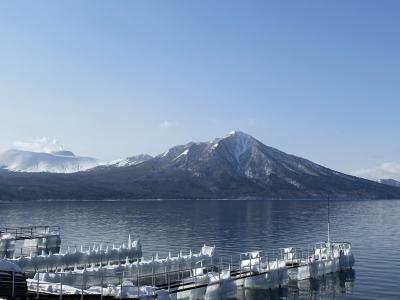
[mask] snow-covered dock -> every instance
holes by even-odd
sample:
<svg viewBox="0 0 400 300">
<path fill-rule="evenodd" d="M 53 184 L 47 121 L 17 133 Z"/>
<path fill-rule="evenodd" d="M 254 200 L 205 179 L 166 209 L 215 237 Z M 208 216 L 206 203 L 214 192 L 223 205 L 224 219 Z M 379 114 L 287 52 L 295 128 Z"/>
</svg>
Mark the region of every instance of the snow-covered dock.
<svg viewBox="0 0 400 300">
<path fill-rule="evenodd" d="M 200 252 L 195 254 L 190 251 L 187 255 L 180 253 L 174 257 L 170 255 L 163 260 L 153 256 L 151 260 L 143 260 L 132 263 L 127 262 L 118 266 L 101 266 L 79 270 L 71 270 L 67 272 L 45 273 L 38 272 L 33 279 L 28 280 L 28 289 L 32 293 L 62 296 L 67 295 L 97 295 L 101 297 L 112 296 L 118 298 L 128 298 L 193 299 L 235 298 L 238 288 L 251 289 L 272 289 L 287 285 L 289 281 L 299 281 L 311 278 L 315 278 L 330 273 L 350 269 L 355 265 L 350 243 L 329 241 L 311 246 L 306 249 L 286 248 L 271 252 L 254 251 L 241 254 L 235 257 L 224 258 L 217 256 L 214 247 L 203 246 Z"/>
<path fill-rule="evenodd" d="M 140 240 L 132 240 L 129 234 L 127 242 L 120 245 L 105 243 L 95 243 L 90 246 L 68 247 L 63 252 L 61 249 L 61 240 L 58 226 L 34 226 L 32 227 L 6 228 L 0 228 L 0 257 L 7 259 L 18 266 L 24 271 L 52 271 L 85 268 L 88 266 L 99 265 L 98 266 L 120 264 L 125 261 L 132 262 L 138 260 L 142 257 L 142 252 Z"/>
<path fill-rule="evenodd" d="M 102 266 L 107 265 L 120 264 L 127 261 L 130 262 L 138 260 L 142 257 L 142 252 L 140 240 L 131 241 L 130 235 L 129 237 L 127 245 L 123 244 L 118 246 L 114 245 L 107 245 L 105 246 L 101 243 L 95 244 L 86 248 L 82 246 L 80 247 L 68 248 L 66 252 L 61 251 L 58 253 L 52 253 L 37 255 L 32 255 L 10 259 L 11 261 L 17 264 L 25 271 L 66 270 L 71 269 L 84 268 L 97 265 Z"/>
</svg>

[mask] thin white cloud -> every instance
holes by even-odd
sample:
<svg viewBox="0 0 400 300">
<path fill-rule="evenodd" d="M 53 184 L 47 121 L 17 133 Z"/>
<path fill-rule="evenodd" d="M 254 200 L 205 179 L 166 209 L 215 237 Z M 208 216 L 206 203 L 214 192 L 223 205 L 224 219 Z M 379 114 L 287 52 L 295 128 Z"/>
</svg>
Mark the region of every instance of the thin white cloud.
<svg viewBox="0 0 400 300">
<path fill-rule="evenodd" d="M 177 121 L 172 121 L 164 120 L 160 125 L 160 127 L 165 129 L 178 127 L 179 126 L 179 122 Z"/>
<path fill-rule="evenodd" d="M 365 178 L 368 179 L 374 180 L 385 179 L 394 179 L 399 181 L 400 179 L 400 162 L 385 162 L 378 166 L 370 168 L 366 168 L 358 170 L 352 172 L 352 175 Z"/>
<path fill-rule="evenodd" d="M 58 140 L 46 137 L 41 137 L 37 138 L 31 138 L 27 140 L 23 141 L 15 141 L 13 145 L 14 145 L 14 147 L 20 150 L 30 151 L 37 152 L 41 152 L 50 153 L 55 151 L 59 151 L 63 150 L 63 146 L 62 145 Z"/>
</svg>

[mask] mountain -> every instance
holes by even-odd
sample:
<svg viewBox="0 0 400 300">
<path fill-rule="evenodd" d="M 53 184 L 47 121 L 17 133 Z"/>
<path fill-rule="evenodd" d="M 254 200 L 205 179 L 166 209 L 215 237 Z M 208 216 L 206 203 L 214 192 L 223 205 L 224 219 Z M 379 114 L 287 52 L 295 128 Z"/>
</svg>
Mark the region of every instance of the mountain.
<svg viewBox="0 0 400 300">
<path fill-rule="evenodd" d="M 250 135 L 240 132 L 232 132 L 226 136 L 207 142 L 194 142 L 174 147 L 156 157 L 147 159 L 139 163 L 126 163 L 109 166 L 98 166 L 87 171 L 68 174 L 34 173 L 20 173 L 3 170 L 0 174 L 0 198 L 5 199 L 146 199 L 152 198 L 195 199 L 215 198 L 292 199 L 313 199 L 329 197 L 339 199 L 387 199 L 400 198 L 400 188 L 390 186 L 344 174 L 314 163 L 306 159 L 291 155 L 265 145 Z"/>
<path fill-rule="evenodd" d="M 385 162 L 373 167 L 365 168 L 353 171 L 352 175 L 359 177 L 365 178 L 371 180 L 378 181 L 382 179 L 392 179 L 398 181 L 400 180 L 400 162 L 396 161 L 388 161 L 390 162 Z"/>
<path fill-rule="evenodd" d="M 400 187 L 400 182 L 396 180 L 392 179 L 380 179 L 379 182 L 383 184 L 390 185 L 388 186 Z"/>
<path fill-rule="evenodd" d="M 153 158 L 153 157 L 147 154 L 140 154 L 138 155 L 112 161 L 105 165 L 105 166 L 122 167 L 137 165 L 138 164 Z"/>
<path fill-rule="evenodd" d="M 0 154 L 0 165 L 1 167 L 11 171 L 24 172 L 41 172 L 64 173 L 70 173 L 85 170 L 100 165 L 98 160 L 88 157 L 75 156 L 73 152 L 64 150 L 49 153 L 18 150 L 12 149 Z"/>
</svg>

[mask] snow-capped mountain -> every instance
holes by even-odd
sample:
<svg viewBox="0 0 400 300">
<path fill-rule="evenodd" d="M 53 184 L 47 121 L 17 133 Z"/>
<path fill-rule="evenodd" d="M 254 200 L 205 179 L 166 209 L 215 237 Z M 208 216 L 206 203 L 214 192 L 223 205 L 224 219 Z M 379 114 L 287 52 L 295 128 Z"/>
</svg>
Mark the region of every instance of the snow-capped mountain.
<svg viewBox="0 0 400 300">
<path fill-rule="evenodd" d="M 137 155 L 129 157 L 122 159 L 115 160 L 108 163 L 105 165 L 108 166 L 121 167 L 132 166 L 143 162 L 153 158 L 151 155 L 145 154 L 141 154 Z"/>
<path fill-rule="evenodd" d="M 176 146 L 161 154 L 152 158 L 148 156 L 134 157 L 93 168 L 88 172 L 79 172 L 70 174 L 32 173 L 0 171 L 0 198 L 15 199 L 122 199 L 171 198 L 175 199 L 234 198 L 313 199 L 327 197 L 349 199 L 391 199 L 400 197 L 400 188 L 387 185 L 334 171 L 303 158 L 288 154 L 268 146 L 251 136 L 242 132 L 232 132 L 226 136 L 206 142 L 192 142 L 185 145 Z"/>
<path fill-rule="evenodd" d="M 18 172 L 39 172 L 62 173 L 71 173 L 86 170 L 98 166 L 101 162 L 93 158 L 89 157 L 75 156 L 73 152 L 69 151 L 57 151 L 49 153 L 18 150 L 12 149 L 0 154 L 0 166 L 5 169 Z"/>
<path fill-rule="evenodd" d="M 400 187 L 400 181 L 399 181 L 392 179 L 381 179 L 377 181 L 380 183 L 385 184 L 390 186 L 399 187 Z"/>
<path fill-rule="evenodd" d="M 99 168 L 93 169 L 100 180 L 104 180 L 104 176 L 111 176 L 115 179 L 129 186 L 129 192 L 125 189 L 126 193 L 143 197 L 179 198 L 252 197 L 287 198 L 310 198 L 331 196 L 344 198 L 349 197 L 364 198 L 373 197 L 390 197 L 391 188 L 378 183 L 337 172 L 314 163 L 306 159 L 291 155 L 265 145 L 253 137 L 245 133 L 236 131 L 230 133 L 224 137 L 214 139 L 208 142 L 191 142 L 185 145 L 176 146 L 153 158 L 136 165 L 118 168 L 100 172 Z M 400 189 L 396 190 L 393 194 L 400 195 Z"/>
<path fill-rule="evenodd" d="M 274 148 L 266 146 L 251 136 L 239 131 L 235 131 L 222 138 L 218 138 L 209 142 L 201 143 L 190 143 L 186 145 L 174 147 L 156 158 L 160 161 L 160 165 L 168 165 L 173 167 L 192 171 L 198 175 L 204 172 L 215 172 L 219 173 L 223 171 L 231 176 L 238 176 L 254 180 L 261 180 L 264 184 L 268 184 L 273 177 L 278 177 L 290 184 L 299 187 L 299 183 L 296 180 L 299 175 L 321 176 L 333 174 L 337 176 L 346 176 L 346 175 L 335 172 L 302 158 L 287 154 Z"/>
<path fill-rule="evenodd" d="M 379 165 L 372 167 L 365 168 L 353 171 L 351 174 L 355 176 L 365 178 L 371 180 L 378 181 L 382 179 L 393 179 L 399 181 L 400 181 L 400 162 L 396 161 L 392 161 L 390 162 L 386 162 L 382 163 Z"/>
</svg>

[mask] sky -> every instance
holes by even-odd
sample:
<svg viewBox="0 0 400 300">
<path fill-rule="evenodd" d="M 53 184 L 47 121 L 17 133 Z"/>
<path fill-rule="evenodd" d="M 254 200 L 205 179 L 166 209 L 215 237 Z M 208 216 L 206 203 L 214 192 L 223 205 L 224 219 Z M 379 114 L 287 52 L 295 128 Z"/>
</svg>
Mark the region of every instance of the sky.
<svg viewBox="0 0 400 300">
<path fill-rule="evenodd" d="M 245 131 L 268 145 L 346 173 L 380 169 L 384 164 L 400 172 L 400 140 L 398 136 L 400 121 L 400 34 L 399 1 L 357 1 L 353 0 L 323 1 L 5 1 L 0 1 L 0 151 L 32 143 L 34 147 L 47 143 L 57 148 L 61 146 L 80 155 L 89 155 L 106 161 L 141 153 L 158 154 L 175 145 L 195 141 L 205 141 L 222 136 L 232 130 Z"/>
</svg>

